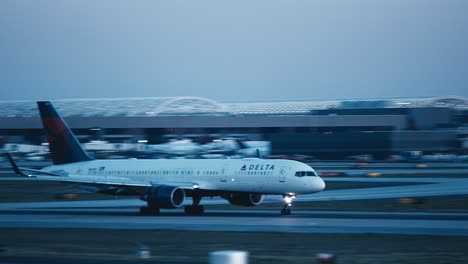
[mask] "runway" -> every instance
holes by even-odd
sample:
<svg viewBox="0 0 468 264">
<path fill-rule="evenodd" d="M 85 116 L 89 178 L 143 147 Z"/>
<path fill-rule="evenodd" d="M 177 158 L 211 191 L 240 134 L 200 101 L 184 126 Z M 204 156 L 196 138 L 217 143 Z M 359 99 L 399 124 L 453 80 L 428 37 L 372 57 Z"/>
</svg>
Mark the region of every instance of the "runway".
<svg viewBox="0 0 468 264">
<path fill-rule="evenodd" d="M 338 178 L 324 178 L 325 183 L 330 182 L 350 182 L 395 183 L 411 183 L 411 185 L 381 187 L 359 188 L 332 190 L 325 190 L 319 193 L 307 195 L 299 195 L 296 201 L 321 201 L 344 200 L 377 199 L 412 197 L 446 196 L 453 195 L 468 195 L 468 178 L 450 178 L 432 177 L 428 178 L 406 177 L 401 178 L 395 177 L 386 178 L 356 177 L 342 177 Z M 38 181 L 33 178 L 9 177 L 0 177 L 0 185 L 2 181 Z M 204 199 L 202 203 L 215 204 L 227 204 L 226 200 L 218 199 Z M 283 200 L 279 194 L 275 196 L 266 196 L 264 202 L 277 202 Z M 10 205 L 0 203 L 0 209 Z M 15 203 L 15 206 L 21 207 L 23 203 Z M 135 206 L 138 204 L 132 203 L 127 206 Z M 49 203 L 48 207 L 54 204 Z M 72 204 L 75 202 L 69 202 Z"/>
<path fill-rule="evenodd" d="M 325 182 L 377 182 L 400 183 L 419 183 L 410 185 L 382 187 L 358 188 L 334 190 L 325 190 L 319 193 L 304 195 L 298 195 L 294 201 L 308 202 L 323 201 L 358 200 L 415 197 L 447 196 L 456 195 L 468 195 L 468 179 L 440 178 L 327 178 Z M 112 200 L 84 201 L 34 202 L 0 203 L 0 210 L 44 209 L 45 208 L 97 208 L 120 207 L 137 207 L 144 206 L 146 203 L 138 199 L 114 199 Z M 229 204 L 226 200 L 218 198 L 204 198 L 201 204 L 209 205 Z M 282 197 L 279 195 L 266 195 L 263 203 L 272 203 L 270 202 L 282 203 Z M 187 198 L 184 204 L 189 205 L 192 201 Z M 35 180 L 27 178 L 19 178 L 25 180 Z"/>
<path fill-rule="evenodd" d="M 366 233 L 385 234 L 409 234 L 463 236 L 468 235 L 468 214 L 426 214 L 410 213 L 398 214 L 386 213 L 356 212 L 349 214 L 345 212 L 326 212 L 296 211 L 290 216 L 280 216 L 277 210 L 256 210 L 252 211 L 236 210 L 210 210 L 203 216 L 184 216 L 182 210 L 163 210 L 160 216 L 144 217 L 137 215 L 137 208 L 117 209 L 78 209 L 70 210 L 48 209 L 29 211 L 1 211 L 0 227 L 7 228 L 94 228 L 117 229 L 145 229 L 211 231 L 279 232 L 314 233 L 331 233 L 362 234 Z"/>
<path fill-rule="evenodd" d="M 138 214 L 138 208 L 146 203 L 136 199 L 116 199 L 112 200 L 43 202 L 0 203 L 0 227 L 7 228 L 86 228 L 180 230 L 207 231 L 285 232 L 303 233 L 382 234 L 408 234 L 462 236 L 468 236 L 468 213 L 412 213 L 321 211 L 293 210 L 292 216 L 279 216 L 279 210 L 239 210 L 239 207 L 232 206 L 230 210 L 219 210 L 207 209 L 204 216 L 185 216 L 182 209 L 170 210 L 162 210 L 160 216 L 144 217 Z M 413 177 L 409 178 L 385 177 L 376 178 L 364 177 L 341 177 L 339 178 L 323 178 L 327 182 L 370 182 L 411 183 L 411 185 L 333 190 L 326 190 L 317 194 L 299 195 L 295 201 L 325 201 L 437 196 L 468 195 L 468 178 L 447 178 L 441 177 L 427 178 Z M 202 204 L 211 205 L 228 204 L 225 200 L 217 198 L 211 199 L 202 199 Z M 264 202 L 282 202 L 281 195 L 267 195 Z M 26 181 L 31 179 L 2 177 L 4 181 L 19 179 Z M 186 199 L 186 204 L 190 203 L 191 199 Z"/>
</svg>

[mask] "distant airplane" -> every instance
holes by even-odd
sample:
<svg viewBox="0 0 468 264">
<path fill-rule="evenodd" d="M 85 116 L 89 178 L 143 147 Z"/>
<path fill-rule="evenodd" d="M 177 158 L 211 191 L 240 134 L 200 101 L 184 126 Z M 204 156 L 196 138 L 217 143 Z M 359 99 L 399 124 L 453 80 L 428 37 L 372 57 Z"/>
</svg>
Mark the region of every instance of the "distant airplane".
<svg viewBox="0 0 468 264">
<path fill-rule="evenodd" d="M 256 144 L 256 147 L 252 147 L 248 146 L 245 142 L 239 139 L 233 138 L 222 138 L 220 139 L 216 139 L 209 143 L 202 145 L 200 152 L 204 156 L 214 155 L 233 156 L 251 157 L 256 156 L 257 149 L 261 149 L 265 154 L 270 154 L 269 145 L 265 146 L 270 143 L 266 141 L 251 141 L 248 143 L 252 144 L 252 143 Z"/>
<path fill-rule="evenodd" d="M 170 142 L 161 144 L 153 145 L 148 145 L 148 150 L 153 153 L 159 154 L 163 154 L 173 156 L 182 156 L 197 155 L 201 149 L 201 145 L 196 143 L 189 139 L 181 139 L 179 140 L 171 140 Z"/>
<path fill-rule="evenodd" d="M 18 153 L 22 155 L 32 154 L 42 154 L 47 152 L 47 146 L 42 145 L 22 144 L 9 143 L 4 145 L 3 150 L 6 152 L 13 153 Z"/>
<path fill-rule="evenodd" d="M 23 176 L 34 177 L 40 180 L 65 182 L 78 184 L 83 188 L 101 193 L 120 195 L 139 195 L 141 199 L 147 202 L 147 206 L 140 208 L 141 215 L 158 215 L 161 208 L 168 209 L 181 207 L 186 197 L 192 197 L 192 204 L 184 208 L 187 215 L 204 213 L 204 207 L 199 203 L 203 197 L 209 197 L 220 196 L 235 205 L 246 206 L 255 206 L 260 204 L 266 194 L 282 195 L 286 204 L 281 210 L 281 214 L 286 215 L 291 214 L 291 202 L 299 194 L 309 194 L 322 191 L 325 187 L 325 183 L 310 166 L 300 162 L 288 160 L 251 158 L 243 159 L 194 159 L 184 160 L 152 159 L 96 160 L 88 155 L 70 129 L 56 111 L 50 102 L 42 101 L 37 103 L 44 128 L 48 139 L 53 165 L 39 170 L 19 168 L 9 154 L 6 154 L 14 171 Z"/>
<path fill-rule="evenodd" d="M 256 155 L 256 149 L 261 148 L 262 151 L 267 154 L 269 153 L 269 146 L 266 146 L 266 141 L 254 141 L 249 143 L 256 143 L 257 147 L 256 148 L 247 146 L 244 142 L 238 139 L 228 138 L 222 138 L 220 139 L 215 139 L 208 143 L 202 144 L 197 143 L 189 139 L 174 139 L 167 143 L 152 145 L 150 144 L 145 146 L 144 152 L 155 155 L 163 155 L 166 157 L 192 157 L 196 156 L 201 157 L 223 157 L 238 156 L 247 157 Z"/>
</svg>

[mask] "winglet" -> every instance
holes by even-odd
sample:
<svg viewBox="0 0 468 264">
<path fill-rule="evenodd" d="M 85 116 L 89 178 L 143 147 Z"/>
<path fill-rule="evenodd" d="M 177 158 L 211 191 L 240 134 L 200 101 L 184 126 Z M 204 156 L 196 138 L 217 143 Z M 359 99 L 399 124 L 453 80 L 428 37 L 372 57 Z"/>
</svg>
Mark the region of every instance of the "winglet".
<svg viewBox="0 0 468 264">
<path fill-rule="evenodd" d="M 10 154 L 11 153 L 5 152 L 5 155 L 9 161 L 11 165 L 11 167 L 16 174 L 19 175 L 23 176 L 30 177 L 30 175 L 26 174 L 20 170 L 20 169 L 15 162 Z"/>
</svg>

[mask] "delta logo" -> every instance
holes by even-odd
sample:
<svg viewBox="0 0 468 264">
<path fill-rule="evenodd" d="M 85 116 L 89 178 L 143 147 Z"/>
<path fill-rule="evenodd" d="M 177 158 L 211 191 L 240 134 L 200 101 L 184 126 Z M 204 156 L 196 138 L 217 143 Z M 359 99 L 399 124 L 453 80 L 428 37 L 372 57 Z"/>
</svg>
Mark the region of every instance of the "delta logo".
<svg viewBox="0 0 468 264">
<path fill-rule="evenodd" d="M 250 165 L 243 165 L 241 168 L 242 171 L 246 171 L 247 170 L 251 171 L 252 170 L 259 171 L 270 170 L 274 170 L 274 165 L 270 164 L 252 164 Z"/>
</svg>

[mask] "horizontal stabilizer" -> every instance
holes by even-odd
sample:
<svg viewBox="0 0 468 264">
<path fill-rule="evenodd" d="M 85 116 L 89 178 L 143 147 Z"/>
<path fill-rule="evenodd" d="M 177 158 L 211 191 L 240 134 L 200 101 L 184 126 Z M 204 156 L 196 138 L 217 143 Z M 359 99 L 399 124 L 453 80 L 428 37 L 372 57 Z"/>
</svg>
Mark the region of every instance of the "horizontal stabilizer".
<svg viewBox="0 0 468 264">
<path fill-rule="evenodd" d="M 35 177 L 39 175 L 54 176 L 60 176 L 62 175 L 46 172 L 39 170 L 26 168 L 22 168 L 18 167 L 16 163 L 13 159 L 11 155 L 7 152 L 5 153 L 4 153 L 8 160 L 10 164 L 10 166 L 1 166 L 4 167 L 9 168 L 13 170 L 17 175 L 29 177 Z M 37 175 L 35 175 L 24 173 L 27 172 L 37 173 Z"/>
</svg>

